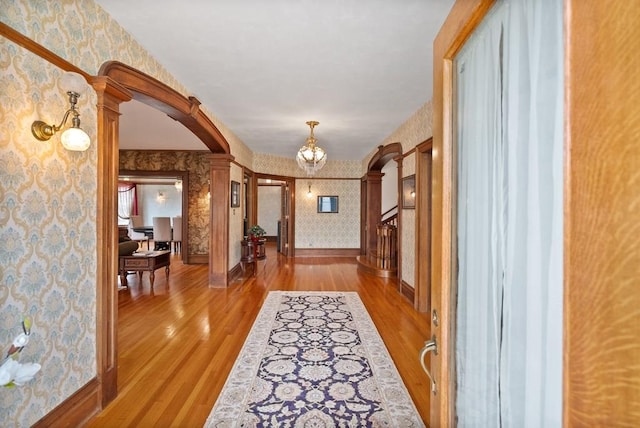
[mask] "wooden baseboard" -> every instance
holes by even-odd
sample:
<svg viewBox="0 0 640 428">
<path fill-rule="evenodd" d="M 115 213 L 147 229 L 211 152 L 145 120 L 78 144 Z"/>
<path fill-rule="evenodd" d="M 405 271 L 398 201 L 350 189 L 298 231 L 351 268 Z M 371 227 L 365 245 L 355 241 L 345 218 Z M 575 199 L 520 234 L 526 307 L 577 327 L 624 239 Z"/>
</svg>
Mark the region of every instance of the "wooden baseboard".
<svg viewBox="0 0 640 428">
<path fill-rule="evenodd" d="M 209 262 L 209 255 L 207 254 L 188 254 L 186 263 L 189 264 L 208 264 Z"/>
<path fill-rule="evenodd" d="M 402 279 L 400 286 L 400 293 L 404 296 L 409 299 L 409 301 L 413 303 L 415 298 L 415 289 L 403 280 Z"/>
<path fill-rule="evenodd" d="M 240 263 L 238 263 L 229 271 L 228 276 L 229 280 L 229 284 L 243 277 L 244 273 L 243 271 Z"/>
<path fill-rule="evenodd" d="M 304 257 L 356 257 L 361 253 L 359 248 L 352 249 L 338 248 L 296 248 L 295 251 L 295 258 Z"/>
<path fill-rule="evenodd" d="M 88 383 L 42 418 L 33 425 L 34 428 L 57 427 L 84 426 L 90 419 L 101 411 L 99 388 L 99 381 L 95 378 Z"/>
</svg>

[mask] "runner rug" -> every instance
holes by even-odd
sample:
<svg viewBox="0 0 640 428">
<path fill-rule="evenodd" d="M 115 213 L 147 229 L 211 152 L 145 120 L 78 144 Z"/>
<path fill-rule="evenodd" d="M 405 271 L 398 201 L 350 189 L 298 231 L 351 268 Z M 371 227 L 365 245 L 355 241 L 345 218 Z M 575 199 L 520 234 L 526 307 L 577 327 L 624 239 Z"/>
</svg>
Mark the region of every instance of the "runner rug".
<svg viewBox="0 0 640 428">
<path fill-rule="evenodd" d="M 424 427 L 415 407 L 381 338 L 357 293 L 353 292 L 277 292 L 269 293 L 204 427 L 359 427 L 363 426 L 384 427 Z"/>
</svg>

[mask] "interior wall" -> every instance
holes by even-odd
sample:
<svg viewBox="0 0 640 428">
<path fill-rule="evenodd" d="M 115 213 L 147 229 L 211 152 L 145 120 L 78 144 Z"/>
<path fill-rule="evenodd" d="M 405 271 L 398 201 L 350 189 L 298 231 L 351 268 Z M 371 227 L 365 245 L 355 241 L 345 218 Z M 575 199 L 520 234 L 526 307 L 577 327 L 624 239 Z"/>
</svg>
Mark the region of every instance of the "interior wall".
<svg viewBox="0 0 640 428">
<path fill-rule="evenodd" d="M 295 217 L 296 221 L 295 236 L 296 249 L 347 249 L 360 248 L 360 180 L 317 180 L 297 179 L 296 184 L 296 196 Z M 317 196 L 338 196 L 338 213 L 317 213 Z M 312 197 L 307 197 L 308 183 L 311 183 Z"/>
<path fill-rule="evenodd" d="M 388 211 L 392 208 L 398 205 L 398 164 L 394 161 L 389 161 L 382 169 L 383 174 L 381 186 L 381 213 L 384 213 Z"/>
<path fill-rule="evenodd" d="M 244 222 L 243 215 L 243 208 L 245 203 L 245 199 L 242 194 L 243 190 L 243 178 L 244 173 L 243 168 L 232 162 L 230 169 L 230 180 L 239 183 L 240 187 L 239 199 L 240 203 L 240 207 L 231 207 L 229 202 L 230 211 L 229 214 L 229 248 L 228 269 L 231 270 L 240 262 L 241 254 L 241 242 L 243 238 L 243 226 Z"/>
<path fill-rule="evenodd" d="M 59 122 L 68 106 L 68 99 L 57 85 L 61 70 L 6 39 L 0 37 L 0 57 L 3 61 L 0 76 L 0 96 L 2 131 L 0 139 L 0 272 L 0 343 L 3 354 L 17 335 L 22 332 L 21 322 L 24 316 L 32 317 L 33 324 L 30 341 L 21 353 L 20 362 L 37 362 L 43 368 L 30 383 L 11 389 L 1 388 L 0 401 L 1 425 L 30 426 L 96 376 L 96 267 L 97 261 L 96 222 L 97 164 L 95 110 L 96 96 L 90 87 L 79 99 L 78 108 L 83 117 L 82 126 L 93 142 L 86 152 L 71 152 L 62 148 L 59 134 L 44 142 L 37 141 L 31 134 L 30 126 L 33 121 L 39 119 L 49 123 Z"/>
<path fill-rule="evenodd" d="M 207 255 L 209 251 L 209 222 L 210 208 L 207 194 L 209 190 L 209 169 L 208 152 L 188 151 L 181 152 L 175 151 L 147 151 L 123 150 L 119 153 L 119 170 L 164 171 L 188 171 L 188 189 L 183 188 L 183 192 L 188 192 L 188 203 L 189 209 L 187 222 L 188 246 L 187 250 L 189 257 Z M 147 222 L 148 214 L 143 214 Z"/>
<path fill-rule="evenodd" d="M 136 187 L 138 198 L 138 204 L 139 214 L 142 215 L 144 225 L 153 226 L 153 217 L 169 217 L 182 216 L 182 193 L 177 190 L 174 185 L 168 184 L 159 185 L 155 184 L 140 184 Z"/>
<path fill-rule="evenodd" d="M 298 166 L 294 157 L 296 153 L 292 153 L 291 157 L 284 157 L 260 153 L 256 153 L 253 159 L 253 172 L 287 177 L 302 178 L 306 178 L 306 173 Z M 326 148 L 328 159 L 325 165 L 321 170 L 317 172 L 314 178 L 360 178 L 363 174 L 361 168 L 361 162 L 357 161 L 332 160 L 330 148 Z"/>
<path fill-rule="evenodd" d="M 277 236 L 278 232 L 278 221 L 280 221 L 281 213 L 281 209 L 282 187 L 270 185 L 266 186 L 262 186 L 258 185 L 258 223 L 266 232 L 267 236 Z"/>
</svg>

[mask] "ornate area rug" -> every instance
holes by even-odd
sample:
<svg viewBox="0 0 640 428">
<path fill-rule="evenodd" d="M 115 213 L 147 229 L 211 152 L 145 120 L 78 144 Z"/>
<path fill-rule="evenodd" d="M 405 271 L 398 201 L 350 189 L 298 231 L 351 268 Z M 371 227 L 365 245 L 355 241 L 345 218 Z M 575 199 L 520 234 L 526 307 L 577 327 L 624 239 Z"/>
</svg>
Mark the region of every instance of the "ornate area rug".
<svg viewBox="0 0 640 428">
<path fill-rule="evenodd" d="M 214 407 L 206 422 L 205 427 L 364 427 L 425 427 L 377 330 L 356 292 L 271 292 L 267 297 Z"/>
</svg>

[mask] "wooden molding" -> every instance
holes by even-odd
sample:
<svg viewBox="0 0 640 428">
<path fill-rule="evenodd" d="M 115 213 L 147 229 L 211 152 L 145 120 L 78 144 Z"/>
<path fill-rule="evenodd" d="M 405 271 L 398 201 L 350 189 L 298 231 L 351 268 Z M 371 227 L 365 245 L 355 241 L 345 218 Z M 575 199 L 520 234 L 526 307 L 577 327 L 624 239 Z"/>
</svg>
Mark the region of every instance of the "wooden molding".
<svg viewBox="0 0 640 428">
<path fill-rule="evenodd" d="M 354 257 L 354 258 L 360 254 L 360 249 L 358 248 L 349 249 L 333 248 L 295 248 L 295 258 L 312 257 Z"/>
<path fill-rule="evenodd" d="M 209 260 L 209 254 L 188 254 L 186 264 L 208 264 Z"/>
<path fill-rule="evenodd" d="M 401 143 L 397 142 L 396 143 L 392 143 L 385 146 L 378 146 L 378 151 L 374 155 L 370 161 L 368 165 L 367 172 L 375 171 L 381 171 L 384 166 L 391 160 L 395 157 L 402 154 L 402 147 Z"/>
<path fill-rule="evenodd" d="M 452 129 L 454 121 L 452 107 L 454 102 L 453 85 L 453 59 L 496 0 L 458 0 L 453 6 L 434 42 L 433 71 L 433 114 L 432 223 L 431 309 L 437 310 L 440 320 L 438 325 L 431 324 L 431 334 L 438 338 L 438 358 L 431 357 L 431 371 L 438 385 L 438 394 L 431 397 L 429 426 L 437 427 L 455 426 L 455 377 L 454 347 L 452 333 L 455 327 L 455 315 L 452 311 L 452 266 L 455 259 L 455 238 L 451 230 L 455 222 L 455 188 L 453 179 L 455 172 Z"/>
<path fill-rule="evenodd" d="M 401 280 L 400 285 L 400 294 L 407 298 L 410 302 L 414 302 L 415 296 L 415 289 L 403 280 Z"/>
<path fill-rule="evenodd" d="M 242 269 L 241 263 L 237 263 L 228 273 L 228 277 L 230 283 L 242 277 L 244 273 Z"/>
<path fill-rule="evenodd" d="M 118 61 L 108 61 L 101 66 L 98 75 L 107 76 L 118 82 L 132 92 L 134 99 L 157 109 L 165 113 L 170 117 L 180 122 L 195 135 L 214 153 L 230 153 L 229 145 L 224 136 L 201 109 L 199 100 L 192 96 L 186 97 L 162 82 L 140 71 Z"/>
<path fill-rule="evenodd" d="M 398 275 L 398 269 L 395 268 L 391 269 L 386 269 L 377 267 L 374 263 L 370 262 L 370 257 L 364 255 L 360 255 L 355 258 L 358 264 L 358 270 L 366 273 L 372 275 L 385 278 L 396 278 Z"/>
<path fill-rule="evenodd" d="M 33 428 L 82 426 L 101 410 L 99 381 L 94 377 L 91 381 L 81 388 L 42 418 L 33 425 Z"/>
</svg>

